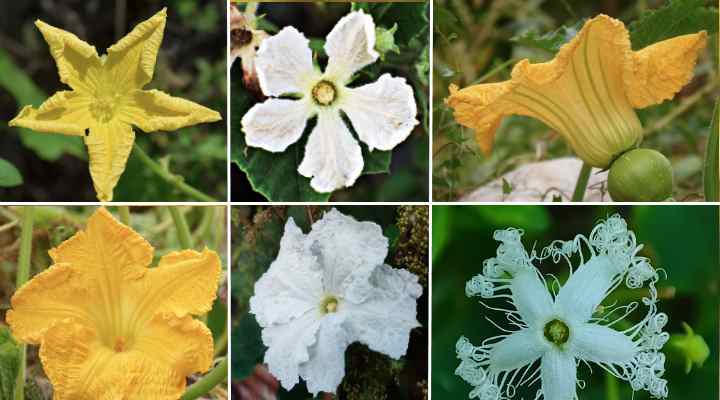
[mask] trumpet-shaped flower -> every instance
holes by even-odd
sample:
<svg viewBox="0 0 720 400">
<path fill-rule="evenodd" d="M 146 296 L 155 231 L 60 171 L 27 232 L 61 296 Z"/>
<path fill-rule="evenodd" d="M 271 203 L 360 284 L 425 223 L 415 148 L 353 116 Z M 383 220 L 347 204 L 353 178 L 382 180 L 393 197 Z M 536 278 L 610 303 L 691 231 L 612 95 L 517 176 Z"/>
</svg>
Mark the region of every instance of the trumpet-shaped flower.
<svg viewBox="0 0 720 400">
<path fill-rule="evenodd" d="M 632 51 L 628 32 L 622 22 L 604 15 L 599 15 L 585 23 L 580 32 L 560 49 L 555 58 L 550 62 L 531 64 L 526 58 L 513 67 L 511 81 L 475 85 L 459 90 L 455 85 L 451 86 L 447 104 L 455 110 L 455 118 L 461 124 L 475 130 L 476 140 L 485 153 L 491 152 L 496 130 L 505 116 L 513 114 L 529 116 L 540 120 L 564 137 L 580 159 L 594 167 L 605 168 L 618 156 L 640 142 L 642 138 L 642 127 L 634 109 L 644 108 L 670 99 L 691 79 L 698 53 L 706 44 L 707 32 L 680 36 L 656 43 L 638 51 Z"/>
<path fill-rule="evenodd" d="M 657 292 L 654 284 L 659 280 L 658 273 L 645 258 L 636 255 L 641 248 L 621 217 L 616 215 L 596 226 L 588 238 L 578 234 L 572 241 L 555 241 L 538 255 L 534 250 L 528 255 L 521 242 L 522 231 L 511 229 L 495 232 L 494 238 L 501 242 L 496 257 L 484 261 L 483 272 L 466 283 L 466 296 L 479 296 L 485 299 L 499 298 L 508 301 L 515 309 L 503 309 L 511 326 L 504 334 L 484 340 L 480 346 L 474 346 L 464 336 L 459 339 L 456 346 L 457 356 L 461 362 L 455 373 L 474 387 L 469 396 L 481 400 L 501 400 L 513 398 L 518 387 L 542 382 L 535 399 L 558 400 L 577 400 L 577 365 L 594 363 L 609 373 L 630 383 L 633 391 L 646 390 L 655 398 L 667 397 L 667 382 L 663 378 L 665 357 L 661 350 L 670 336 L 662 330 L 668 319 L 666 314 L 657 312 Z M 557 293 L 550 294 L 545 278 L 534 264 L 545 259 L 569 264 L 570 276 Z M 647 286 L 647 295 L 640 301 L 622 305 L 600 306 L 609 293 L 623 285 L 635 290 Z M 641 310 L 643 305 L 648 309 L 641 321 L 627 328 L 618 329 L 618 325 L 630 314 Z M 581 266 L 573 270 L 572 261 L 578 259 Z M 552 287 L 560 284 L 556 279 Z"/>
<path fill-rule="evenodd" d="M 406 353 L 411 329 L 420 325 L 416 319 L 416 303 L 422 292 L 417 276 L 405 270 L 397 269 L 384 264 L 388 249 L 388 242 L 379 226 L 370 222 L 359 222 L 333 209 L 313 225 L 310 234 L 305 234 L 297 227 L 292 218 L 287 221 L 277 257 L 268 270 L 255 284 L 255 293 L 250 302 L 250 308 L 262 329 L 262 339 L 268 349 L 264 357 L 271 373 L 288 389 L 298 383 L 300 376 L 304 379 L 310 392 L 335 392 L 345 373 L 344 352 L 353 341 L 363 343 L 371 349 L 397 359 Z"/>
<path fill-rule="evenodd" d="M 320 72 L 314 65 L 308 39 L 293 27 L 287 27 L 261 43 L 255 63 L 261 89 L 268 96 L 275 97 L 252 107 L 242 118 L 242 126 L 248 146 L 258 147 L 271 152 L 282 152 L 302 137 L 308 119 L 317 115 L 317 123 L 310 135 L 305 148 L 305 154 L 298 168 L 300 174 L 311 179 L 311 187 L 318 192 L 330 192 L 345 186 L 352 186 L 361 173 L 364 165 L 360 146 L 341 117 L 341 111 L 347 115 L 361 141 L 367 144 L 370 149 L 390 150 L 407 138 L 417 123 L 416 116 L 417 110 L 412 88 L 403 79 L 384 74 L 374 83 L 354 88 L 348 87 L 354 73 L 377 60 L 379 55 L 375 48 L 375 26 L 371 16 L 357 10 L 343 17 L 328 35 L 324 47 L 329 59 L 325 72 Z M 284 95 L 296 95 L 297 99 L 277 98 Z"/>
<path fill-rule="evenodd" d="M 34 277 L 13 295 L 7 317 L 13 335 L 22 342 L 40 345 L 40 357 L 43 367 L 53 386 L 55 400 L 136 399 L 176 400 L 184 393 L 187 375 L 208 370 L 213 362 L 213 341 L 211 333 L 205 325 L 191 316 L 209 312 L 215 298 L 221 271 L 219 256 L 206 248 L 203 252 L 188 250 L 170 253 L 162 257 L 157 268 L 147 268 L 152 261 L 154 251 L 151 245 L 130 228 L 117 222 L 106 209 L 100 208 L 89 219 L 86 228 L 49 252 L 54 264 Z"/>
<path fill-rule="evenodd" d="M 27 106 L 8 124 L 32 129 L 39 132 L 56 133 L 83 137 L 89 153 L 90 172 L 99 201 L 112 201 L 113 190 L 123 172 L 134 141 L 133 125 L 145 132 L 169 131 L 200 123 L 217 121 L 222 119 L 217 112 L 187 100 L 173 97 L 159 90 L 141 90 L 151 81 L 166 22 L 165 8 L 152 17 L 136 26 L 129 34 L 107 49 L 107 55 L 99 56 L 95 48 L 71 33 L 49 25 L 39 20 L 35 23 L 50 48 L 50 52 L 56 62 L 61 82 L 67 84 L 73 90 L 57 92 L 37 108 Z"/>
</svg>

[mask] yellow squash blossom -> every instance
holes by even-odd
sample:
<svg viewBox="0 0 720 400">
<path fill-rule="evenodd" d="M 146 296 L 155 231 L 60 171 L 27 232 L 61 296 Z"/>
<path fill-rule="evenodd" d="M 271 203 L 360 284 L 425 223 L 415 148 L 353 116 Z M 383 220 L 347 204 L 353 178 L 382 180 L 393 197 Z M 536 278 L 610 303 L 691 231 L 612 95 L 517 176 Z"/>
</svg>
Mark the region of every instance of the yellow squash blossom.
<svg viewBox="0 0 720 400">
<path fill-rule="evenodd" d="M 154 248 L 132 229 L 116 221 L 106 209 L 100 208 L 89 219 L 85 229 L 49 252 L 54 264 L 37 275 L 14 294 L 6 319 L 13 334 L 21 342 L 40 345 L 40 358 L 45 371 L 54 387 L 54 400 L 140 399 L 149 400 L 175 400 L 185 391 L 187 375 L 207 371 L 213 362 L 213 341 L 211 333 L 205 325 L 191 316 L 209 312 L 215 298 L 221 272 L 220 261 L 216 253 L 206 249 L 202 252 L 185 250 L 168 254 L 161 258 L 157 267 L 148 268 L 153 259 Z"/>
<path fill-rule="evenodd" d="M 37 109 L 27 106 L 10 122 L 9 126 L 19 126 L 43 132 L 82 136 L 88 148 L 90 164 L 90 172 L 99 201 L 111 201 L 114 189 L 123 171 L 134 142 L 133 125 L 145 132 L 161 130 L 170 131 L 200 123 L 217 121 L 222 119 L 217 112 L 187 100 L 173 97 L 159 90 L 141 90 L 145 85 L 151 81 L 166 22 L 166 10 L 163 9 L 151 18 L 139 24 L 127 35 L 107 50 L 107 55 L 98 56 L 96 49 L 73 34 L 37 20 L 36 24 L 49 46 L 51 54 L 56 62 L 61 82 L 71 87 L 72 91 L 59 91 L 49 98 Z"/>
<path fill-rule="evenodd" d="M 560 49 L 555 58 L 549 62 L 532 64 L 526 58 L 513 67 L 510 81 L 470 86 L 461 90 L 453 85 L 450 89 L 451 95 L 447 101 L 459 123 L 475 130 L 476 139 L 484 152 L 489 153 L 492 148 L 495 132 L 504 116 L 515 114 L 537 118 L 562 135 L 581 159 L 591 166 L 605 168 L 618 156 L 640 142 L 642 138 L 642 127 L 634 110 L 657 104 L 672 98 L 691 78 L 699 51 L 706 46 L 707 32 L 680 36 L 656 43 L 638 51 L 632 51 L 628 32 L 622 22 L 604 15 L 599 15 L 585 23 L 580 32 Z"/>
</svg>

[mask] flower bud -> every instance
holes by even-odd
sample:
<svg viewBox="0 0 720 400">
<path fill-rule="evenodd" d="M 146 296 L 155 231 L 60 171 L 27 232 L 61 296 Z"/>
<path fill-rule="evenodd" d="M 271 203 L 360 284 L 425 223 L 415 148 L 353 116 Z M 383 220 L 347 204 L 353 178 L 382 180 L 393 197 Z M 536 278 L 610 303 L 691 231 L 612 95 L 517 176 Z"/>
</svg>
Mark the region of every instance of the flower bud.
<svg viewBox="0 0 720 400">
<path fill-rule="evenodd" d="M 670 339 L 670 344 L 673 348 L 684 356 L 685 360 L 685 372 L 688 373 L 691 371 L 693 364 L 701 367 L 705 361 L 709 356 L 710 352 L 709 348 L 703 337 L 694 333 L 691 327 L 687 324 L 683 322 L 685 334 L 673 334 Z"/>
</svg>

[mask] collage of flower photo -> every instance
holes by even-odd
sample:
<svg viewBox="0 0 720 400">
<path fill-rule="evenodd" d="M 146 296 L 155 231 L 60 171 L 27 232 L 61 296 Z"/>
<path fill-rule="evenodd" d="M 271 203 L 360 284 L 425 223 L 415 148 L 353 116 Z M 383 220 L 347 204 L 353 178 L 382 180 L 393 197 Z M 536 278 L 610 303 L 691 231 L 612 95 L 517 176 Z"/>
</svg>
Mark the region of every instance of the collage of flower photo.
<svg viewBox="0 0 720 400">
<path fill-rule="evenodd" d="M 0 400 L 617 400 L 718 399 L 720 393 L 720 0 L 408 0 L 384 1 L 96 0 L 7 0 L 0 21 Z"/>
</svg>

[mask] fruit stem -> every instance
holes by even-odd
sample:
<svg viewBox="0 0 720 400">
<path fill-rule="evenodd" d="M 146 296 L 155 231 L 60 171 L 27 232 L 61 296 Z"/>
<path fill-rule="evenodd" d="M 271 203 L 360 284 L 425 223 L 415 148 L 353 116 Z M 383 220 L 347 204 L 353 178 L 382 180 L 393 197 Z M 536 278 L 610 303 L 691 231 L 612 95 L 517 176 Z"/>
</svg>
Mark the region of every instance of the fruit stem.
<svg viewBox="0 0 720 400">
<path fill-rule="evenodd" d="M 210 392 L 215 387 L 227 378 L 228 368 L 228 359 L 226 357 L 210 372 L 187 389 L 187 390 L 181 398 L 181 400 L 194 400 Z"/>
<path fill-rule="evenodd" d="M 584 199 L 585 193 L 589 180 L 590 175 L 592 168 L 589 164 L 583 162 L 583 164 L 579 174 L 571 201 L 574 202 L 582 202 Z"/>
</svg>

